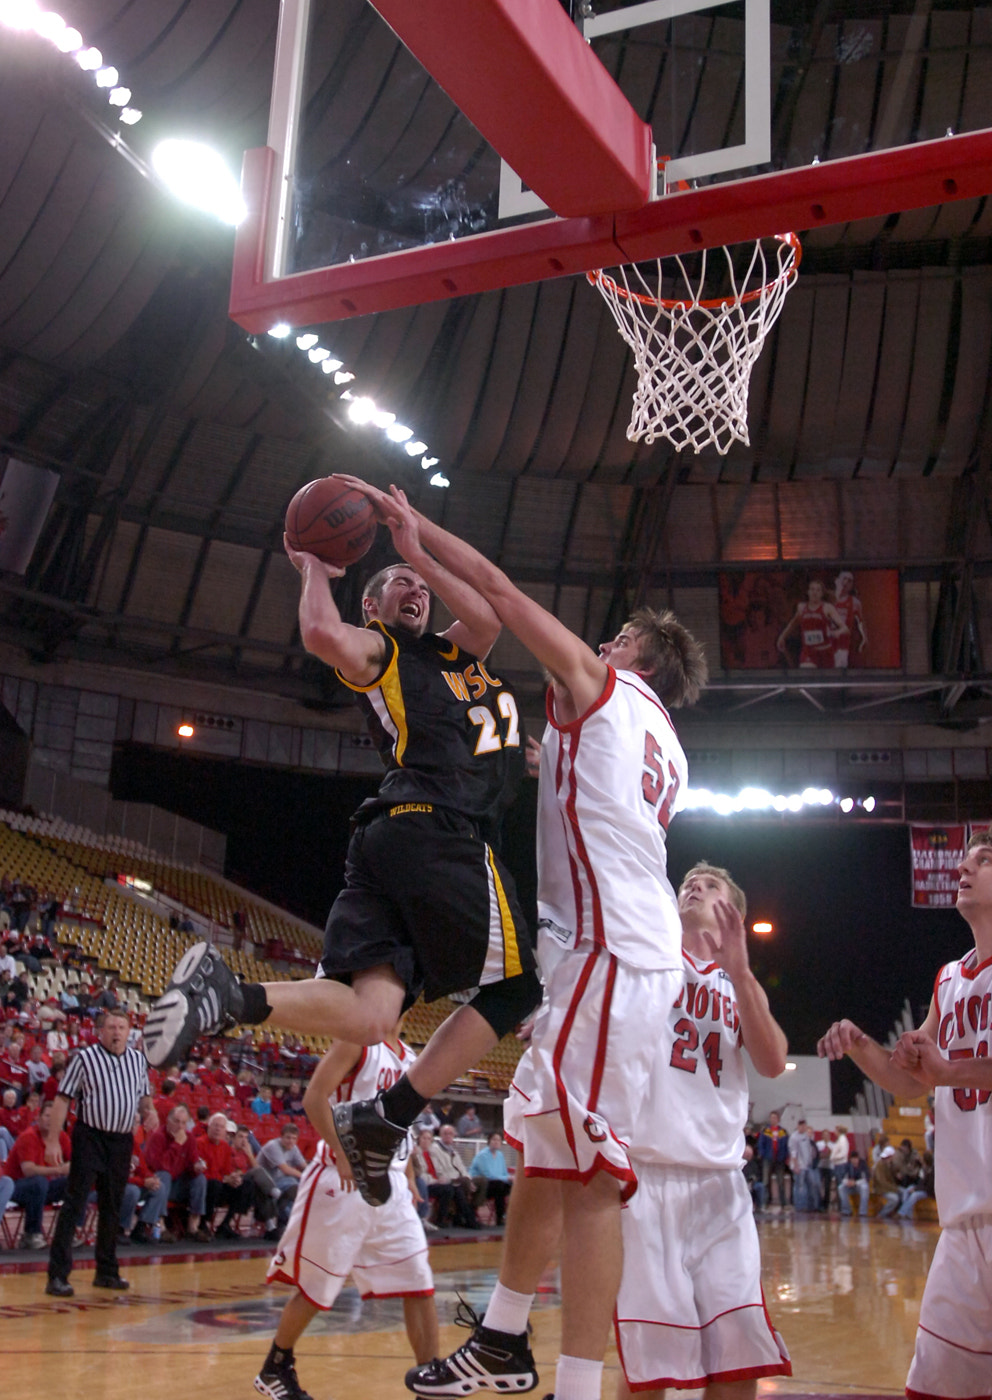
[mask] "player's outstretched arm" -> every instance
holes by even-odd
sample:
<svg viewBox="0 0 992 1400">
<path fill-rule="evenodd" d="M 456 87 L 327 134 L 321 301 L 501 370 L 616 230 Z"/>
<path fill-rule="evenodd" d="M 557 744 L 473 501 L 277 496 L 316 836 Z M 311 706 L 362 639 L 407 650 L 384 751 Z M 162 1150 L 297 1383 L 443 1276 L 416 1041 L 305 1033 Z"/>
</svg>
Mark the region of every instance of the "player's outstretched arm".
<svg viewBox="0 0 992 1400">
<path fill-rule="evenodd" d="M 304 1109 L 310 1122 L 334 1153 L 339 1174 L 346 1189 L 353 1189 L 353 1179 L 350 1165 L 336 1133 L 330 1097 L 359 1062 L 363 1052 L 363 1046 L 343 1041 L 335 1041 L 319 1062 L 312 1074 L 303 1098 Z"/>
<path fill-rule="evenodd" d="M 308 553 L 292 550 L 284 535 L 284 546 L 290 560 L 301 575 L 301 592 L 299 608 L 299 627 L 304 648 L 329 665 L 337 668 L 345 678 L 357 685 L 370 685 L 379 676 L 385 654 L 385 640 L 379 632 L 345 623 L 341 618 L 330 589 L 330 579 L 344 576 L 344 569 L 327 563 Z"/>
<path fill-rule="evenodd" d="M 843 1019 L 832 1024 L 817 1044 L 817 1053 L 821 1058 L 840 1059 L 846 1054 L 855 1062 L 865 1075 L 893 1095 L 904 1097 L 920 1097 L 922 1085 L 920 1079 L 898 1062 L 894 1055 L 849 1020 Z"/>
<path fill-rule="evenodd" d="M 472 583 L 494 609 L 500 620 L 527 648 L 552 676 L 568 690 L 577 714 L 583 714 L 602 694 L 609 668 L 586 643 L 512 583 L 504 572 L 466 542 L 437 525 L 412 508 L 401 491 L 393 486 L 392 493 L 396 503 L 397 521 L 390 524 L 396 546 L 405 556 L 414 539 L 456 577 Z"/>
<path fill-rule="evenodd" d="M 491 606 L 470 582 L 456 577 L 421 546 L 415 530 L 411 534 L 404 529 L 392 496 L 361 480 L 345 474 L 335 474 L 337 479 L 362 492 L 371 503 L 377 520 L 389 527 L 398 552 L 418 572 L 434 593 L 445 605 L 456 620 L 442 635 L 454 642 L 462 649 L 483 660 L 487 657 L 501 630 L 500 620 Z"/>
<path fill-rule="evenodd" d="M 708 946 L 709 954 L 728 975 L 733 983 L 738 1009 L 742 1042 L 759 1074 L 769 1079 L 784 1073 L 788 1048 L 787 1037 L 771 1013 L 767 995 L 750 969 L 746 943 L 746 930 L 739 912 L 729 901 L 719 900 L 714 907 L 718 934 L 704 933 L 702 937 Z"/>
</svg>

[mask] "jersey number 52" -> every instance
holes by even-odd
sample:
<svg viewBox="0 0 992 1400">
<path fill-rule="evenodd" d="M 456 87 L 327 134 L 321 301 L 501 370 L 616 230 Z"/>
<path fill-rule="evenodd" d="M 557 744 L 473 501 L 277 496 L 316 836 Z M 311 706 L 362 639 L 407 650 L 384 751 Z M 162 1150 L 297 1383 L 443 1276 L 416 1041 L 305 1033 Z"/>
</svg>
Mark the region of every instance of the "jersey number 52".
<svg viewBox="0 0 992 1400">
<path fill-rule="evenodd" d="M 679 778 L 673 762 L 666 759 L 657 741 L 650 732 L 645 732 L 644 765 L 642 776 L 642 790 L 645 801 L 655 808 L 658 822 L 667 833 L 675 801 L 679 788 Z"/>
</svg>

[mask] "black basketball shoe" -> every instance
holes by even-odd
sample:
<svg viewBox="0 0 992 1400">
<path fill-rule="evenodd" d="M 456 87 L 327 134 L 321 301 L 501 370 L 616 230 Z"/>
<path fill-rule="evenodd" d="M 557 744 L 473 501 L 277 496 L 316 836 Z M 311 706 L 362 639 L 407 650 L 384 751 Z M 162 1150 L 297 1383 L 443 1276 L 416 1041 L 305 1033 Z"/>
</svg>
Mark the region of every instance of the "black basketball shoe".
<svg viewBox="0 0 992 1400">
<path fill-rule="evenodd" d="M 418 1395 L 461 1397 L 482 1390 L 504 1393 L 532 1391 L 538 1384 L 538 1376 L 526 1333 L 513 1334 L 496 1331 L 481 1324 L 473 1310 L 461 1298 L 455 1320 L 460 1325 L 473 1326 L 471 1338 L 446 1359 L 436 1359 L 408 1370 L 405 1379 L 406 1387 Z"/>
<path fill-rule="evenodd" d="M 143 1031 L 145 1055 L 151 1065 L 156 1067 L 182 1060 L 199 1036 L 215 1034 L 240 1023 L 244 1013 L 243 995 L 237 979 L 224 962 L 219 951 L 205 941 L 189 948 L 175 968 L 168 987 L 149 1012 Z"/>
<path fill-rule="evenodd" d="M 300 1387 L 295 1368 L 295 1358 L 292 1351 L 282 1351 L 273 1344 L 262 1368 L 253 1383 L 257 1391 L 271 1400 L 312 1400 L 311 1396 Z"/>
<path fill-rule="evenodd" d="M 387 1120 L 381 1111 L 380 1099 L 346 1102 L 335 1107 L 333 1113 L 336 1132 L 351 1166 L 355 1183 L 363 1199 L 374 1208 L 389 1201 L 391 1189 L 388 1169 L 397 1149 L 407 1136 L 407 1130 Z"/>
</svg>

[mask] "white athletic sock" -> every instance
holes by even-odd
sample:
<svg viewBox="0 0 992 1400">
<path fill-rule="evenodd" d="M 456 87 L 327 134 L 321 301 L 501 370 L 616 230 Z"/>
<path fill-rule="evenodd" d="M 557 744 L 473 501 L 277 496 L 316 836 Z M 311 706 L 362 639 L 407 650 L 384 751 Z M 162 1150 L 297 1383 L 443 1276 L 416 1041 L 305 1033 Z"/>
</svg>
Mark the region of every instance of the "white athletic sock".
<svg viewBox="0 0 992 1400">
<path fill-rule="evenodd" d="M 603 1362 L 561 1354 L 557 1363 L 554 1396 L 554 1400 L 600 1400 L 602 1383 Z"/>
<path fill-rule="evenodd" d="M 486 1327 L 505 1333 L 520 1334 L 526 1331 L 529 1313 L 535 1294 L 526 1295 L 510 1290 L 497 1282 L 491 1296 L 483 1322 Z"/>
</svg>

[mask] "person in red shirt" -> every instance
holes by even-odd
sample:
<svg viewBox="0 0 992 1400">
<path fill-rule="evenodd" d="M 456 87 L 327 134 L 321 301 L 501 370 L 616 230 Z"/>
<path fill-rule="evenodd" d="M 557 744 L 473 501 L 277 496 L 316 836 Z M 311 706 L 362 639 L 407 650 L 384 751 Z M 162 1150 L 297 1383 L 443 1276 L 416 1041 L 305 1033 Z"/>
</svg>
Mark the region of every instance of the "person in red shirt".
<svg viewBox="0 0 992 1400">
<path fill-rule="evenodd" d="M 199 1151 L 206 1164 L 207 1188 L 207 1219 L 212 1219 L 216 1207 L 226 1207 L 226 1214 L 216 1231 L 216 1238 L 237 1239 L 237 1233 L 231 1225 L 231 1216 L 245 1212 L 250 1208 L 253 1198 L 252 1183 L 245 1181 L 242 1169 L 235 1165 L 232 1148 L 228 1140 L 229 1125 L 225 1113 L 216 1113 L 209 1118 L 205 1137 L 199 1140 Z"/>
<path fill-rule="evenodd" d="M 135 1187 L 146 1197 L 130 1235 L 133 1244 L 147 1244 L 155 1238 L 164 1243 L 176 1243 L 176 1236 L 166 1229 L 162 1229 L 157 1237 L 153 1236 L 153 1229 L 167 1210 L 171 1180 L 165 1172 L 158 1176 L 147 1164 L 142 1146 L 137 1140 L 142 1125 L 139 1123 L 135 1136 L 129 1187 Z M 153 1106 L 150 1102 L 146 1122 L 154 1120 L 154 1131 L 158 1130 L 158 1120 Z"/>
<path fill-rule="evenodd" d="M 17 1136 L 29 1125 L 30 1119 L 26 1106 L 18 1106 L 18 1094 L 14 1088 L 6 1088 L 0 1096 L 0 1161 L 4 1160 L 11 1149 Z"/>
<path fill-rule="evenodd" d="M 30 1087 L 30 1079 L 28 1071 L 21 1059 L 22 1052 L 20 1040 L 12 1040 L 0 1058 L 0 1087 L 12 1087 L 17 1091 L 22 1102 Z"/>
<path fill-rule="evenodd" d="M 44 1207 L 62 1200 L 67 1180 L 67 1167 L 71 1150 L 69 1135 L 62 1131 L 59 1139 L 64 1161 L 57 1166 L 47 1165 L 45 1159 L 46 1141 L 52 1105 L 46 1102 L 42 1107 L 37 1121 L 18 1135 L 3 1167 L 4 1174 L 0 1179 L 0 1215 L 11 1200 L 25 1210 L 25 1229 L 22 1248 L 45 1249 L 47 1244 L 41 1231 Z"/>
<path fill-rule="evenodd" d="M 169 1180 L 168 1201 L 189 1206 L 188 1232 L 191 1238 L 205 1243 L 212 1237 L 201 1222 L 206 1208 L 206 1187 L 205 1164 L 199 1152 L 199 1146 L 189 1129 L 189 1115 L 184 1105 L 178 1105 L 169 1112 L 165 1122 L 148 1140 L 144 1154 L 147 1165 L 160 1180 L 167 1176 Z"/>
</svg>

